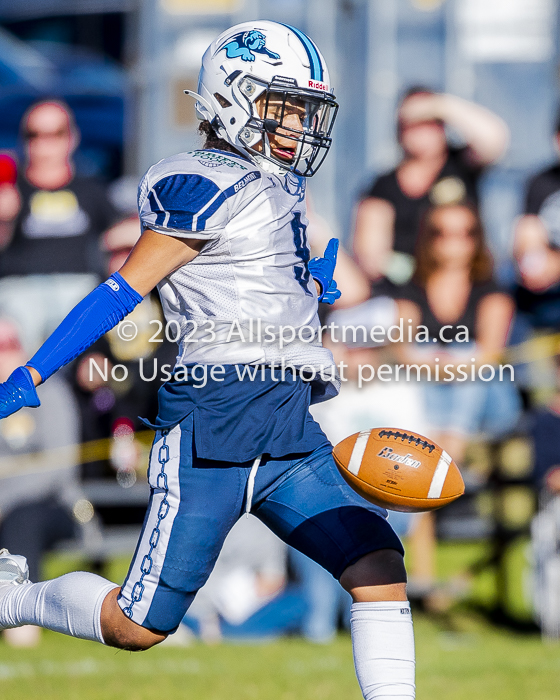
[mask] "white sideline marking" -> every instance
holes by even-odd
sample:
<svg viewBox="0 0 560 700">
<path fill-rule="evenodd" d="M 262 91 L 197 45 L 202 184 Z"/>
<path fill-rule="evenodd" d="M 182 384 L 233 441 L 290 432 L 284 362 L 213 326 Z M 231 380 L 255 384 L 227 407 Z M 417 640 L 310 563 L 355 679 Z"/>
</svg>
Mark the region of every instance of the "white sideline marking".
<svg viewBox="0 0 560 700">
<path fill-rule="evenodd" d="M 368 429 L 359 433 L 352 451 L 348 467 L 348 471 L 354 475 L 358 475 L 369 437 L 371 433 L 371 429 Z"/>
<path fill-rule="evenodd" d="M 439 498 L 441 495 L 450 464 L 452 460 L 451 456 L 443 450 L 433 475 L 429 490 L 426 498 Z"/>
<path fill-rule="evenodd" d="M 141 664 L 132 659 L 124 660 L 95 659 L 88 657 L 82 659 L 66 662 L 50 659 L 44 659 L 32 662 L 0 663 L 0 681 L 22 678 L 32 678 L 58 676 L 65 676 L 69 678 L 115 674 L 131 676 L 148 676 L 154 672 L 145 664 Z M 178 675 L 196 675 L 209 672 L 198 660 L 192 659 L 167 658 L 157 661 L 163 665 L 162 673 Z"/>
</svg>

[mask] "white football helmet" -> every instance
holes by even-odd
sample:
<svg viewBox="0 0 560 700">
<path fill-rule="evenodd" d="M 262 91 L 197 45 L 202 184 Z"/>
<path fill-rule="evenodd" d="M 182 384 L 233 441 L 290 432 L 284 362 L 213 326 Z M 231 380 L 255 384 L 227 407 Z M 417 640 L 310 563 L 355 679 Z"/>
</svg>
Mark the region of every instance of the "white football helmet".
<svg viewBox="0 0 560 700">
<path fill-rule="evenodd" d="M 281 174 L 291 172 L 304 177 L 313 175 L 322 163 L 332 142 L 331 133 L 338 106 L 331 88 L 328 70 L 322 56 L 312 41 L 298 29 L 272 21 L 255 21 L 239 24 L 222 33 L 209 47 L 203 56 L 197 92 L 184 91 L 196 98 L 197 117 L 210 122 L 216 133 L 266 171 Z M 281 139 L 282 147 L 271 149 L 270 138 L 273 134 L 273 139 Z"/>
</svg>

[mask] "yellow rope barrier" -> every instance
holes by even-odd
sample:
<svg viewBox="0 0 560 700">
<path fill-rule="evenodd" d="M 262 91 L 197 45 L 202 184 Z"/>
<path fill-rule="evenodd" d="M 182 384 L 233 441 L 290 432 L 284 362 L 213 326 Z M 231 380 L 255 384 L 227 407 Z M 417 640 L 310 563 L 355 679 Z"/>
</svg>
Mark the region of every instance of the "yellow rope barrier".
<svg viewBox="0 0 560 700">
<path fill-rule="evenodd" d="M 48 449 L 42 451 L 25 453 L 0 458 L 0 479 L 10 476 L 49 471 L 73 467 L 79 464 L 84 464 L 109 459 L 111 451 L 111 447 L 114 443 L 114 438 L 103 438 L 83 443 Z M 149 430 L 136 432 L 134 438 L 142 444 L 148 446 L 153 438 L 154 433 Z"/>
<path fill-rule="evenodd" d="M 44 450 L 39 452 L 27 453 L 6 457 L 0 457 L 0 478 L 17 475 L 41 472 L 72 467 L 78 465 L 109 459 L 114 438 L 103 438 L 78 444 Z M 534 362 L 553 357 L 560 354 L 560 333 L 535 337 L 505 349 L 502 355 L 502 360 L 515 364 Z M 150 430 L 136 432 L 134 438 L 145 446 L 149 446 L 153 438 L 154 433 Z"/>
<path fill-rule="evenodd" d="M 515 364 L 527 363 L 546 359 L 560 354 L 560 333 L 552 334 L 535 337 L 516 345 L 505 348 L 503 355 L 505 360 Z"/>
</svg>

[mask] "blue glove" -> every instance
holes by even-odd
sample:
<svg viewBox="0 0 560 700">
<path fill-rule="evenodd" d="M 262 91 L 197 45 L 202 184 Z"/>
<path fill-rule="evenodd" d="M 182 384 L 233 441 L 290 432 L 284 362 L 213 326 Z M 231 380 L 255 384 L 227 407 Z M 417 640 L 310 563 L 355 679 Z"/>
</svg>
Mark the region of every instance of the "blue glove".
<svg viewBox="0 0 560 700">
<path fill-rule="evenodd" d="M 0 418 L 4 418 L 14 413 L 24 407 L 36 407 L 40 406 L 40 401 L 37 394 L 33 380 L 29 371 L 26 367 L 17 367 L 12 373 L 6 382 L 0 384 Z"/>
<path fill-rule="evenodd" d="M 341 291 L 338 289 L 336 281 L 332 279 L 327 290 L 319 298 L 319 302 L 326 303 L 332 305 L 337 299 L 341 297 Z"/>
<path fill-rule="evenodd" d="M 339 242 L 337 238 L 332 238 L 329 242 L 322 258 L 316 257 L 309 261 L 308 268 L 311 275 L 321 286 L 321 293 L 318 298 L 320 302 L 332 304 L 341 296 L 341 292 L 337 288 L 336 282 L 333 278 L 337 257 Z"/>
</svg>

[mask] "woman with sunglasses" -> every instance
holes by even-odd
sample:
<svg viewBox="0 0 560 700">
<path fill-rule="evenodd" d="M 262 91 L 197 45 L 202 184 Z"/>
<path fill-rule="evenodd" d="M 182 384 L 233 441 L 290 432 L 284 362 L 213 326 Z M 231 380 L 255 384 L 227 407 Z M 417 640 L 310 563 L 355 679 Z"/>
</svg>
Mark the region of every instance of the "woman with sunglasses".
<svg viewBox="0 0 560 700">
<path fill-rule="evenodd" d="M 95 287 L 102 272 L 102 261 L 98 251 L 99 239 L 102 233 L 118 221 L 119 217 L 111 204 L 104 185 L 96 176 L 85 176 L 75 173 L 74 156 L 80 137 L 70 107 L 56 100 L 48 99 L 32 104 L 21 120 L 21 136 L 25 157 L 15 184 L 0 186 L 0 245 L 2 252 L 0 263 L 0 307 L 7 316 L 18 319 L 24 346 L 28 352 L 42 343 L 76 304 Z"/>
<path fill-rule="evenodd" d="M 432 427 L 430 434 L 461 465 L 469 439 L 475 434 L 484 433 L 495 438 L 512 429 L 519 415 L 520 402 L 511 371 L 499 372 L 497 366 L 503 353 L 514 312 L 514 301 L 501 290 L 493 279 L 493 262 L 485 243 L 481 220 L 476 207 L 467 202 L 430 207 L 421 224 L 416 250 L 416 268 L 412 281 L 399 290 L 397 301 L 399 314 L 405 328 L 412 327 L 412 342 L 405 343 L 399 348 L 402 361 L 407 365 L 423 365 L 422 386 L 427 419 Z M 412 547 L 416 554 L 413 574 L 428 588 L 433 581 L 435 540 L 434 518 L 429 514 L 423 514 L 413 537 Z M 413 380 L 417 376 L 413 371 L 410 376 Z"/>
<path fill-rule="evenodd" d="M 413 333 L 416 342 L 407 344 L 402 348 L 406 361 L 429 365 L 432 369 L 432 381 L 427 383 L 424 390 L 427 410 L 434 430 L 433 437 L 460 462 L 463 458 L 468 437 L 484 428 L 485 398 L 493 382 L 488 381 L 491 371 L 480 371 L 483 365 L 495 366 L 499 361 L 505 346 L 514 311 L 514 301 L 498 287 L 492 276 L 493 268 L 492 258 L 486 246 L 480 216 L 473 204 L 459 203 L 429 208 L 421 225 L 416 253 L 416 270 L 412 281 L 399 291 L 398 306 L 400 317 L 415 330 L 419 328 L 420 334 Z M 510 385 L 509 373 L 504 373 L 503 385 Z M 460 371 L 461 362 L 468 365 Z M 474 366 L 475 381 L 471 380 Z M 436 374 L 436 365 L 441 366 Z"/>
</svg>

